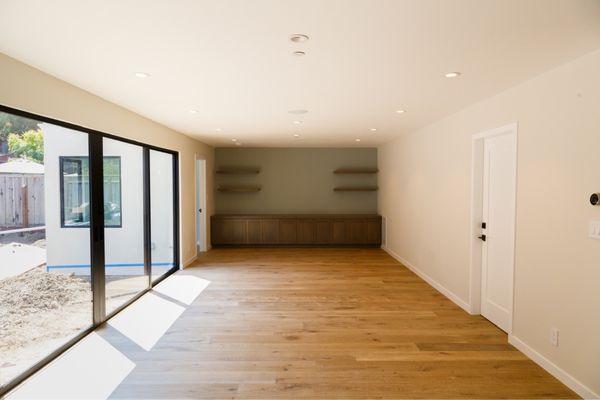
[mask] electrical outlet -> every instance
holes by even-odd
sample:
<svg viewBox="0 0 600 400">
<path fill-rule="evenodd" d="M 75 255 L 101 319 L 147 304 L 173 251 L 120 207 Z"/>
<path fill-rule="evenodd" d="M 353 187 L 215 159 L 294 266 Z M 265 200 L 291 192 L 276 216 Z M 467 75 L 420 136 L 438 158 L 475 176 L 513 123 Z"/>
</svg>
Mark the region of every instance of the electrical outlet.
<svg viewBox="0 0 600 400">
<path fill-rule="evenodd" d="M 593 220 L 589 222 L 589 230 L 588 234 L 589 238 L 600 240 L 600 221 L 596 220 Z"/>
<path fill-rule="evenodd" d="M 550 341 L 553 346 L 558 347 L 559 345 L 559 332 L 558 328 L 553 328 L 555 327 L 551 328 L 550 337 Z"/>
</svg>

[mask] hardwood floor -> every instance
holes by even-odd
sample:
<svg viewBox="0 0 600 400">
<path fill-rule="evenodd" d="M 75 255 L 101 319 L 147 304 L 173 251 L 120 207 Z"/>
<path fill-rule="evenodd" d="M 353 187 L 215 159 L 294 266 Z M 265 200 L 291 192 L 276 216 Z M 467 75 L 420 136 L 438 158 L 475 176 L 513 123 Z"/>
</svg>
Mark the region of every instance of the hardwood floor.
<svg viewBox="0 0 600 400">
<path fill-rule="evenodd" d="M 211 282 L 149 352 L 121 340 L 120 348 L 137 366 L 112 394 L 113 398 L 412 398 L 576 398 L 575 394 L 507 343 L 506 334 L 480 316 L 471 316 L 379 249 L 226 249 L 212 250 L 200 259 L 196 266 L 179 273 L 201 277 Z M 99 333 L 115 342 L 117 333 L 107 328 Z"/>
</svg>

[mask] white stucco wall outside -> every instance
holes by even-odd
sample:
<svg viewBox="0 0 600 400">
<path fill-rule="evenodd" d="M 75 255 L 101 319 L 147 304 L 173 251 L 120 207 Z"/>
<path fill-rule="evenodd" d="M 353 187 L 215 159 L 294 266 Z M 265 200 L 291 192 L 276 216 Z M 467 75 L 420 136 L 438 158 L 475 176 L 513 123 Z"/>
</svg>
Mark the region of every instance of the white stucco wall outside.
<svg viewBox="0 0 600 400">
<path fill-rule="evenodd" d="M 90 255 L 89 251 L 90 235 L 89 228 L 73 227 L 61 227 L 61 205 L 59 160 L 61 156 L 88 156 L 88 134 L 45 123 L 40 126 L 44 134 L 45 169 L 47 269 L 85 275 L 89 275 Z M 105 243 L 106 275 L 137 275 L 142 273 L 144 261 L 143 206 L 143 152 L 142 147 L 120 141 L 104 138 L 104 156 L 120 156 L 121 200 L 121 227 L 105 227 Z M 151 236 L 152 262 L 156 269 L 152 274 L 161 273 L 173 266 L 173 236 L 172 159 L 171 154 L 152 151 L 150 156 L 151 166 Z"/>
</svg>

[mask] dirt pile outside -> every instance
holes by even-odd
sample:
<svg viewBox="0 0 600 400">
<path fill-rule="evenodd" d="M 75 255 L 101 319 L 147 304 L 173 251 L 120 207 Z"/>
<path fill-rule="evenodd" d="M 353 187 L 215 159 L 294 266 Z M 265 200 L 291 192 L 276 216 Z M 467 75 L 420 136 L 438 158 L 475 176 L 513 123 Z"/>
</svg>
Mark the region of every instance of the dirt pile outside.
<svg viewBox="0 0 600 400">
<path fill-rule="evenodd" d="M 91 324 L 92 304 L 90 281 L 75 276 L 49 272 L 42 266 L 13 277 L 0 281 L 0 356 L 3 382 L 9 374 L 13 376 L 18 372 L 56 348 L 57 343 L 64 342 Z"/>
</svg>

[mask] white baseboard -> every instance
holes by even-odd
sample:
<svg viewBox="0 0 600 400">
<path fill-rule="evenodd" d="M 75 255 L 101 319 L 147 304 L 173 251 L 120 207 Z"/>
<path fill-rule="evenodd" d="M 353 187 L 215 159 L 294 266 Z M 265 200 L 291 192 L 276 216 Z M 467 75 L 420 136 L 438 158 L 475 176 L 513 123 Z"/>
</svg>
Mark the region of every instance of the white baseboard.
<svg viewBox="0 0 600 400">
<path fill-rule="evenodd" d="M 184 262 L 183 267 L 184 268 L 186 268 L 195 262 L 197 259 L 198 258 L 197 255 L 194 255 L 193 257 L 188 260 Z"/>
<path fill-rule="evenodd" d="M 470 304 L 461 299 L 461 298 L 426 274 L 404 259 L 386 246 L 382 246 L 382 249 L 385 251 L 402 264 L 409 269 L 434 288 L 452 301 L 460 307 L 470 314 L 471 312 L 471 308 Z"/>
<path fill-rule="evenodd" d="M 596 393 L 572 376 L 512 334 L 509 334 L 508 341 L 519 350 L 572 390 L 585 399 L 600 399 L 600 395 Z M 456 304 L 467 312 L 471 314 L 471 308 L 469 304 L 464 301 L 442 285 L 390 249 L 382 245 L 382 249 L 425 281 Z"/>
<path fill-rule="evenodd" d="M 509 343 L 511 344 L 552 375 L 584 399 L 600 399 L 600 395 L 596 393 L 562 369 L 514 335 L 510 334 L 508 338 Z"/>
</svg>

